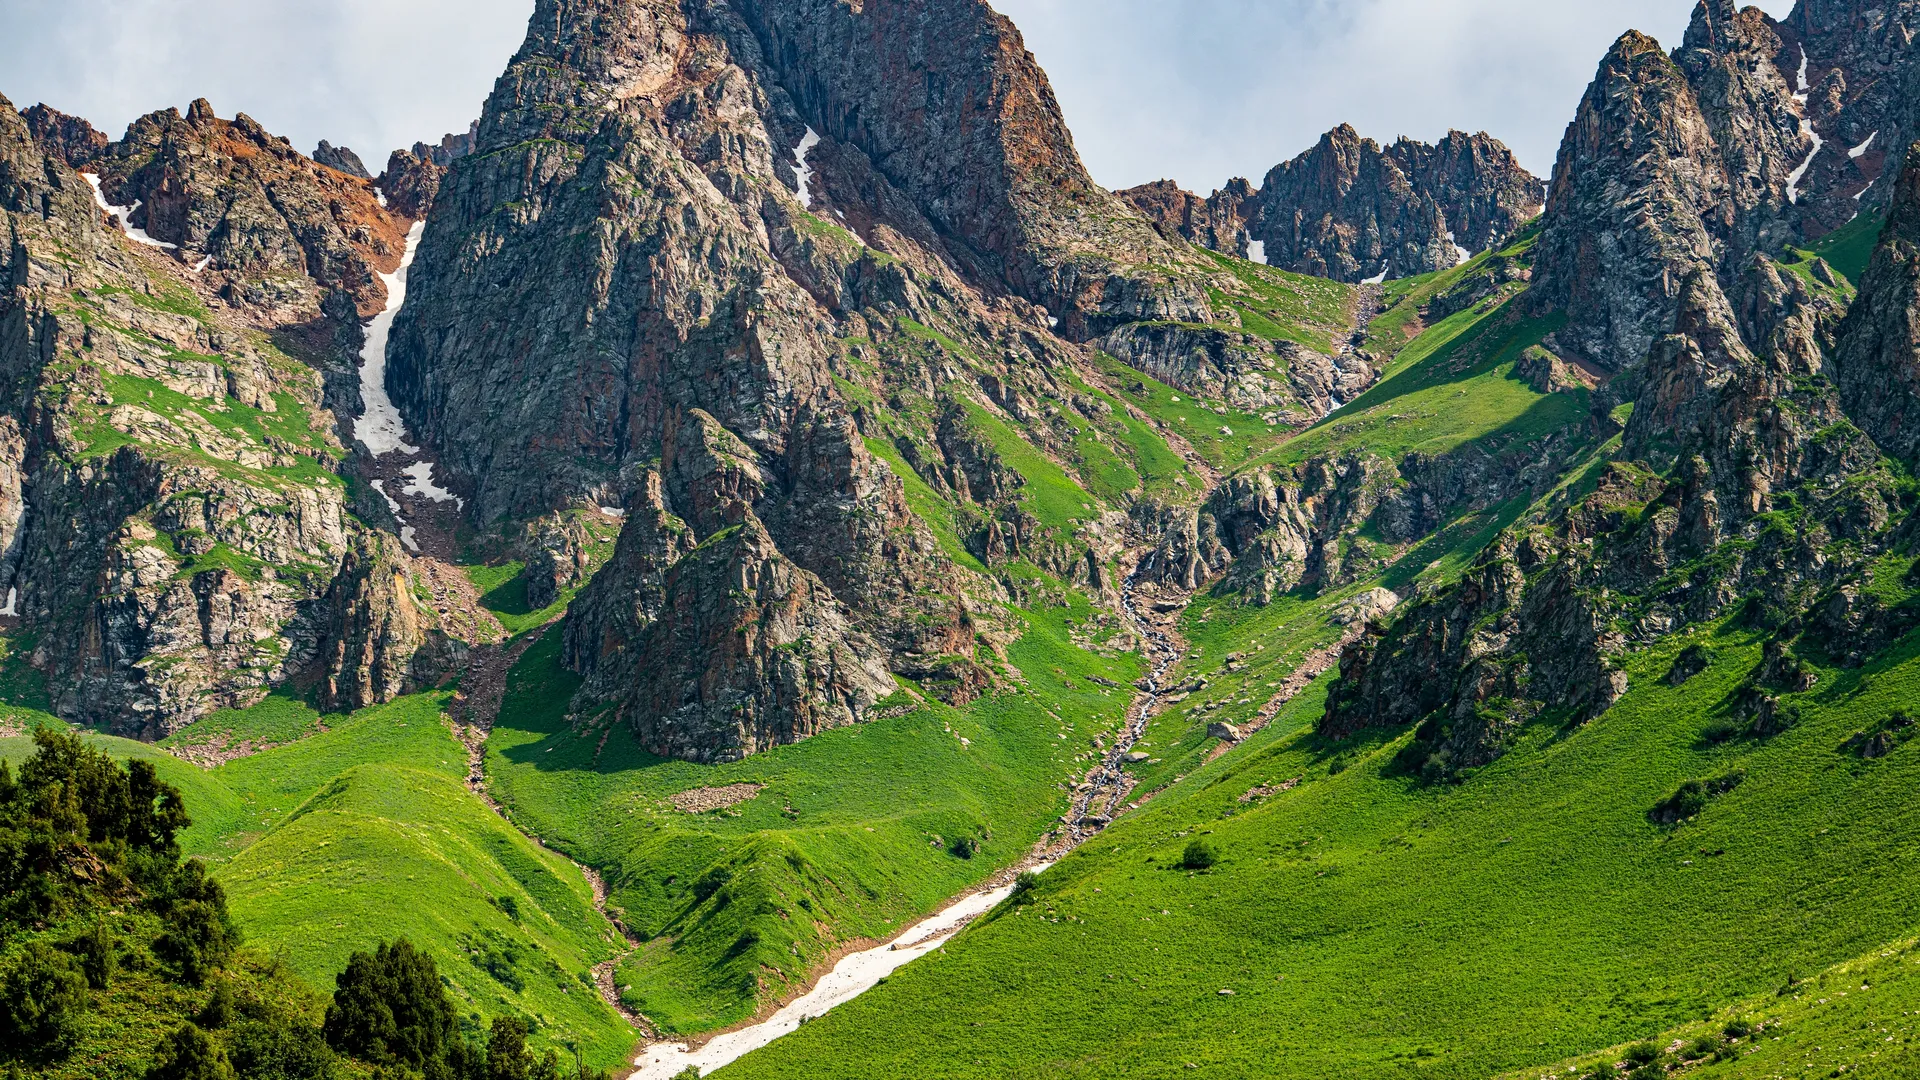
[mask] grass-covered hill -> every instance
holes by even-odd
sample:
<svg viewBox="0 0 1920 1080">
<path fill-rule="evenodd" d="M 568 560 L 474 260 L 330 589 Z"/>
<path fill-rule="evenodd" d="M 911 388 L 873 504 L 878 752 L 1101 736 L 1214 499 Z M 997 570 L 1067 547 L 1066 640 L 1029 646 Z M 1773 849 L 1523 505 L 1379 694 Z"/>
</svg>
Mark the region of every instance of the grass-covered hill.
<svg viewBox="0 0 1920 1080">
<path fill-rule="evenodd" d="M 467 752 L 442 715 L 446 695 L 424 695 L 354 715 L 323 718 L 281 698 L 247 713 L 219 713 L 205 721 L 226 737 L 287 744 L 206 771 L 142 744 L 90 735 L 87 742 L 123 759 L 149 763 L 181 792 L 192 826 L 179 833 L 182 851 L 204 861 L 223 888 L 238 937 L 289 983 L 326 994 L 352 954 L 404 936 L 437 961 L 466 1028 L 479 1032 L 497 1015 L 527 1020 L 537 1046 L 579 1051 L 594 1066 L 616 1065 L 633 1042 L 631 1028 L 600 999 L 590 969 L 618 953 L 618 934 L 594 908 L 590 885 L 567 860 L 542 849 L 497 816 L 466 784 Z M 28 738 L 0 739 L 0 756 L 20 760 L 31 750 Z M 136 1060 L 153 1046 L 134 1038 L 127 1047 Z"/>
</svg>

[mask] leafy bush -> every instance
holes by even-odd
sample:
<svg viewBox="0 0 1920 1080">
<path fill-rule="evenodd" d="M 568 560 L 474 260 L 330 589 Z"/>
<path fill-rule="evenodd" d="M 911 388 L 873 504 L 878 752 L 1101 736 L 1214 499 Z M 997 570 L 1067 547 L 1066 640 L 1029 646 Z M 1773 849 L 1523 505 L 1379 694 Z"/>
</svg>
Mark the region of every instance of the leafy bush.
<svg viewBox="0 0 1920 1080">
<path fill-rule="evenodd" d="M 236 1074 L 224 1050 L 203 1030 L 189 1022 L 162 1043 L 157 1059 L 145 1075 L 145 1080 L 234 1080 Z"/>
<path fill-rule="evenodd" d="M 1213 845 L 1203 839 L 1197 838 L 1188 844 L 1183 855 L 1182 866 L 1190 870 L 1209 870 L 1218 862 L 1218 854 Z"/>
<path fill-rule="evenodd" d="M 1663 1055 L 1659 1047 L 1650 1042 L 1644 1042 L 1628 1048 L 1624 1056 L 1625 1061 L 1636 1067 L 1658 1063 Z"/>
<path fill-rule="evenodd" d="M 231 1061 L 239 1075 L 246 1078 L 271 1078 L 275 1080 L 335 1080 L 340 1074 L 337 1058 L 326 1042 L 319 1028 L 300 1022 L 277 1023 L 265 1020 L 249 1020 L 236 1025 L 228 1034 Z"/>
<path fill-rule="evenodd" d="M 465 1058 L 464 1046 L 458 1039 L 457 1012 L 445 992 L 434 961 L 404 938 L 378 947 L 374 953 L 356 952 L 349 959 L 347 967 L 336 979 L 337 987 L 322 1026 L 326 1041 L 337 1052 L 376 1065 L 402 1065 L 431 1076 L 447 1067 L 449 1057 Z"/>
<path fill-rule="evenodd" d="M 1031 895 L 1038 885 L 1038 878 L 1036 874 L 1030 871 L 1023 871 L 1017 876 L 1013 886 L 1012 899 L 1017 903 L 1025 903 L 1030 901 Z"/>
<path fill-rule="evenodd" d="M 67 954 L 41 943 L 29 943 L 0 981 L 0 1046 L 34 1050 L 41 1057 L 55 1057 L 66 1052 L 75 1036 L 77 1025 L 89 1002 L 87 980 L 78 961 Z"/>
<path fill-rule="evenodd" d="M 64 944 L 64 950 L 75 956 L 90 988 L 97 990 L 107 989 L 117 968 L 117 957 L 112 933 L 104 920 L 98 920 L 92 927 Z"/>
<path fill-rule="evenodd" d="M 1648 814 L 1649 819 L 1657 824 L 1670 825 L 1690 820 L 1704 811 L 1712 800 L 1738 787 L 1745 779 L 1745 771 L 1738 771 L 1715 778 L 1702 780 L 1690 780 L 1682 784 L 1676 792 L 1655 806 Z"/>
<path fill-rule="evenodd" d="M 1710 1036 L 1704 1035 L 1695 1038 L 1688 1042 L 1681 1052 L 1681 1057 L 1688 1061 L 1696 1061 L 1710 1057 L 1721 1047 L 1720 1041 Z"/>
</svg>

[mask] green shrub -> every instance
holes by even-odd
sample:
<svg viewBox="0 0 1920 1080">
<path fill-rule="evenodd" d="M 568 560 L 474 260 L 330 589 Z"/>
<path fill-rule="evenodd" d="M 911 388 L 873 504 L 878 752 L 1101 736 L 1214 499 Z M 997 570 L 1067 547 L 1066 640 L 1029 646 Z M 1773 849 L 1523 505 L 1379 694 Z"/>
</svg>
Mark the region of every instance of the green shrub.
<svg viewBox="0 0 1920 1080">
<path fill-rule="evenodd" d="M 1659 1047 L 1650 1042 L 1644 1042 L 1628 1048 L 1624 1056 L 1625 1061 L 1636 1067 L 1641 1067 L 1659 1062 L 1663 1055 Z"/>
<path fill-rule="evenodd" d="M 1722 1029 L 1723 1035 L 1729 1039 L 1740 1039 L 1749 1037 L 1753 1032 L 1752 1026 L 1748 1022 L 1737 1019 L 1728 1022 Z"/>
<path fill-rule="evenodd" d="M 145 1075 L 145 1080 L 234 1080 L 235 1073 L 224 1050 L 200 1028 L 189 1022 L 164 1040 L 153 1064 Z"/>
<path fill-rule="evenodd" d="M 81 1016 L 89 1005 L 88 984 L 79 961 L 65 953 L 37 942 L 28 944 L 0 981 L 0 1047 L 31 1049 L 36 1057 L 58 1057 L 70 1048 Z"/>
<path fill-rule="evenodd" d="M 236 1002 L 231 984 L 223 979 L 215 982 L 213 991 L 206 1006 L 201 1011 L 198 1023 L 208 1030 L 221 1030 L 232 1024 L 236 1015 Z"/>
<path fill-rule="evenodd" d="M 335 1080 L 340 1074 L 338 1061 L 318 1027 L 296 1021 L 281 1023 L 264 1020 L 249 1020 L 237 1024 L 228 1034 L 231 1061 L 239 1075 L 246 1078 L 271 1078 L 275 1080 Z"/>
<path fill-rule="evenodd" d="M 1197 838 L 1188 844 L 1183 855 L 1182 866 L 1187 869 L 1199 871 L 1211 869 L 1218 862 L 1218 853 L 1212 845 L 1203 839 Z"/>
<path fill-rule="evenodd" d="M 1012 899 L 1017 903 L 1025 903 L 1030 901 L 1031 895 L 1038 885 L 1038 878 L 1036 874 L 1030 871 L 1023 871 L 1017 876 L 1013 886 Z"/>
<path fill-rule="evenodd" d="M 77 959 L 90 988 L 97 990 L 107 989 L 117 968 L 117 957 L 112 933 L 104 920 L 98 920 L 91 928 L 64 944 L 63 948 Z"/>
<path fill-rule="evenodd" d="M 1695 1061 L 1707 1058 L 1713 1055 L 1721 1046 L 1720 1041 L 1712 1037 L 1703 1035 L 1695 1038 L 1688 1042 L 1681 1052 L 1682 1059 L 1689 1061 Z"/>
<path fill-rule="evenodd" d="M 347 967 L 336 979 L 337 987 L 323 1026 L 326 1041 L 336 1052 L 376 1065 L 402 1065 L 420 1072 L 445 1065 L 450 1056 L 464 1056 L 458 1037 L 457 1012 L 445 991 L 434 961 L 404 938 L 378 947 L 374 953 L 356 952 L 349 959 Z"/>
</svg>

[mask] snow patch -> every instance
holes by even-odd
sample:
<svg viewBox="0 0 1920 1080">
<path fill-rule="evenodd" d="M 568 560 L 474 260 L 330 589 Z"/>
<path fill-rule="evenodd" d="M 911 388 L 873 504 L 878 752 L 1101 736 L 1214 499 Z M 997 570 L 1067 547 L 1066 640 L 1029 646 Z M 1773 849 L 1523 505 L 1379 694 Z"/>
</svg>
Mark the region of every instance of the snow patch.
<svg viewBox="0 0 1920 1080">
<path fill-rule="evenodd" d="M 139 244 L 166 250 L 178 250 L 178 245 L 157 240 L 144 230 L 131 226 L 129 218 L 143 206 L 142 201 L 136 201 L 130 206 L 126 207 L 110 205 L 103 194 L 101 178 L 95 174 L 81 174 L 92 190 L 97 205 L 114 217 L 125 235 Z"/>
<path fill-rule="evenodd" d="M 1870 150 L 1880 133 L 1876 131 L 1864 142 L 1858 146 L 1850 149 L 1848 153 L 1849 158 L 1857 160 L 1862 157 Z"/>
<path fill-rule="evenodd" d="M 798 197 L 803 207 L 811 210 L 811 184 L 814 172 L 807 162 L 808 155 L 821 140 L 821 136 L 809 126 L 803 139 L 794 153 L 794 164 L 798 186 Z"/>
<path fill-rule="evenodd" d="M 0 610 L 0 617 L 19 618 L 18 603 L 18 587 L 10 587 L 8 591 L 6 606 Z"/>
<path fill-rule="evenodd" d="M 411 526 L 401 526 L 400 537 L 403 545 L 410 551 L 418 554 L 421 550 L 416 540 L 417 530 Z"/>
<path fill-rule="evenodd" d="M 376 478 L 371 481 L 371 485 L 384 499 L 391 513 L 398 517 L 402 512 L 403 508 L 385 489 L 383 479 Z"/>
<path fill-rule="evenodd" d="M 202 274 L 210 265 L 213 258 L 210 254 L 204 257 L 192 267 L 192 272 L 196 274 Z"/>
<path fill-rule="evenodd" d="M 1812 140 L 1813 148 L 1807 157 L 1788 177 L 1787 192 L 1790 204 L 1798 205 L 1800 194 L 1799 186 L 1806 176 L 1817 156 L 1824 146 L 1824 140 L 1814 128 L 1811 120 L 1803 119 L 1801 123 L 1802 134 Z"/>
<path fill-rule="evenodd" d="M 1877 182 L 1877 179 L 1868 183 L 1860 192 L 1853 196 L 1854 201 L 1859 202 L 1863 199 L 1864 195 L 1871 191 Z"/>
<path fill-rule="evenodd" d="M 402 494 L 413 496 L 424 496 L 436 503 L 455 502 L 457 509 L 464 510 L 464 500 L 453 493 L 436 485 L 432 478 L 433 462 L 420 461 L 410 465 L 401 474 L 409 479 L 402 489 Z"/>
<path fill-rule="evenodd" d="M 1803 43 L 1800 47 L 1800 63 L 1797 75 L 1797 91 L 1794 95 L 1794 99 L 1805 105 L 1810 97 L 1810 86 L 1808 77 L 1810 61 Z"/>
<path fill-rule="evenodd" d="M 1363 280 L 1362 284 L 1369 285 L 1379 285 L 1384 284 L 1388 271 L 1384 267 L 1378 275 Z"/>
<path fill-rule="evenodd" d="M 407 277 L 424 231 L 424 222 L 417 222 L 409 231 L 402 263 L 395 273 L 379 275 L 388 292 L 387 307 L 366 327 L 366 344 L 362 352 L 361 389 L 365 412 L 354 423 L 354 436 L 376 457 L 392 452 L 417 453 L 419 448 L 406 443 L 405 425 L 390 397 L 385 384 L 387 347 L 392 325 L 405 299 Z"/>
<path fill-rule="evenodd" d="M 1250 240 L 1248 257 L 1250 261 L 1263 265 L 1270 265 L 1266 251 L 1266 245 L 1264 241 L 1256 240 Z"/>
<path fill-rule="evenodd" d="M 383 209 L 389 208 L 389 204 L 386 194 L 377 186 L 373 188 L 378 205 Z"/>
<path fill-rule="evenodd" d="M 765 1022 L 714 1038 L 698 1051 L 690 1051 L 686 1044 L 662 1043 L 649 1046 L 635 1063 L 640 1069 L 630 1080 L 670 1080 L 691 1067 L 701 1074 L 710 1073 L 797 1030 L 804 1021 L 816 1018 L 855 998 L 905 965 L 940 948 L 968 923 L 996 907 L 1013 894 L 1012 884 L 993 891 L 966 897 L 939 914 L 911 928 L 889 944 L 846 957 L 809 992 L 786 1006 Z M 1042 873 L 1049 867 L 1041 864 L 1033 872 Z"/>
<path fill-rule="evenodd" d="M 1469 261 L 1473 258 L 1473 253 L 1458 243 L 1454 232 L 1450 231 L 1446 235 L 1446 239 L 1453 247 L 1457 256 L 1456 266 L 1462 265 Z"/>
<path fill-rule="evenodd" d="M 617 518 L 625 518 L 628 512 L 624 509 L 615 507 L 601 506 L 599 509 L 601 513 L 607 516 Z"/>
</svg>

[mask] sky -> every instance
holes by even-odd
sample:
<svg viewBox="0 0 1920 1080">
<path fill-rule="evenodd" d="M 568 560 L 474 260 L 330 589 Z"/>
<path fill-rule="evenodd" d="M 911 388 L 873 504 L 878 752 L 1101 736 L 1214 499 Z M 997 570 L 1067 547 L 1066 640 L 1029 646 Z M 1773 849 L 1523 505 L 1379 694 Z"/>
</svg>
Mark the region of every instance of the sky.
<svg viewBox="0 0 1920 1080">
<path fill-rule="evenodd" d="M 1097 181 L 1114 189 L 1168 177 L 1204 194 L 1236 175 L 1259 181 L 1272 166 L 1309 148 L 1321 133 L 1344 121 L 1384 143 L 1402 135 L 1433 142 L 1452 128 L 1490 132 L 1512 146 L 1526 166 L 1543 177 L 1550 173 L 1561 136 L 1606 49 L 1629 27 L 1677 45 L 1694 0 L 990 0 L 1017 23 L 1051 77 L 1083 157 Z M 390 150 L 466 128 L 525 33 L 533 0 L 0 0 L 0 91 L 21 108 L 39 101 L 88 118 L 116 138 L 137 115 L 206 96 L 223 117 L 243 110 L 308 153 L 320 138 L 355 148 L 377 173 Z M 1761 0 L 1760 7 L 1784 17 L 1794 0 Z"/>
</svg>

